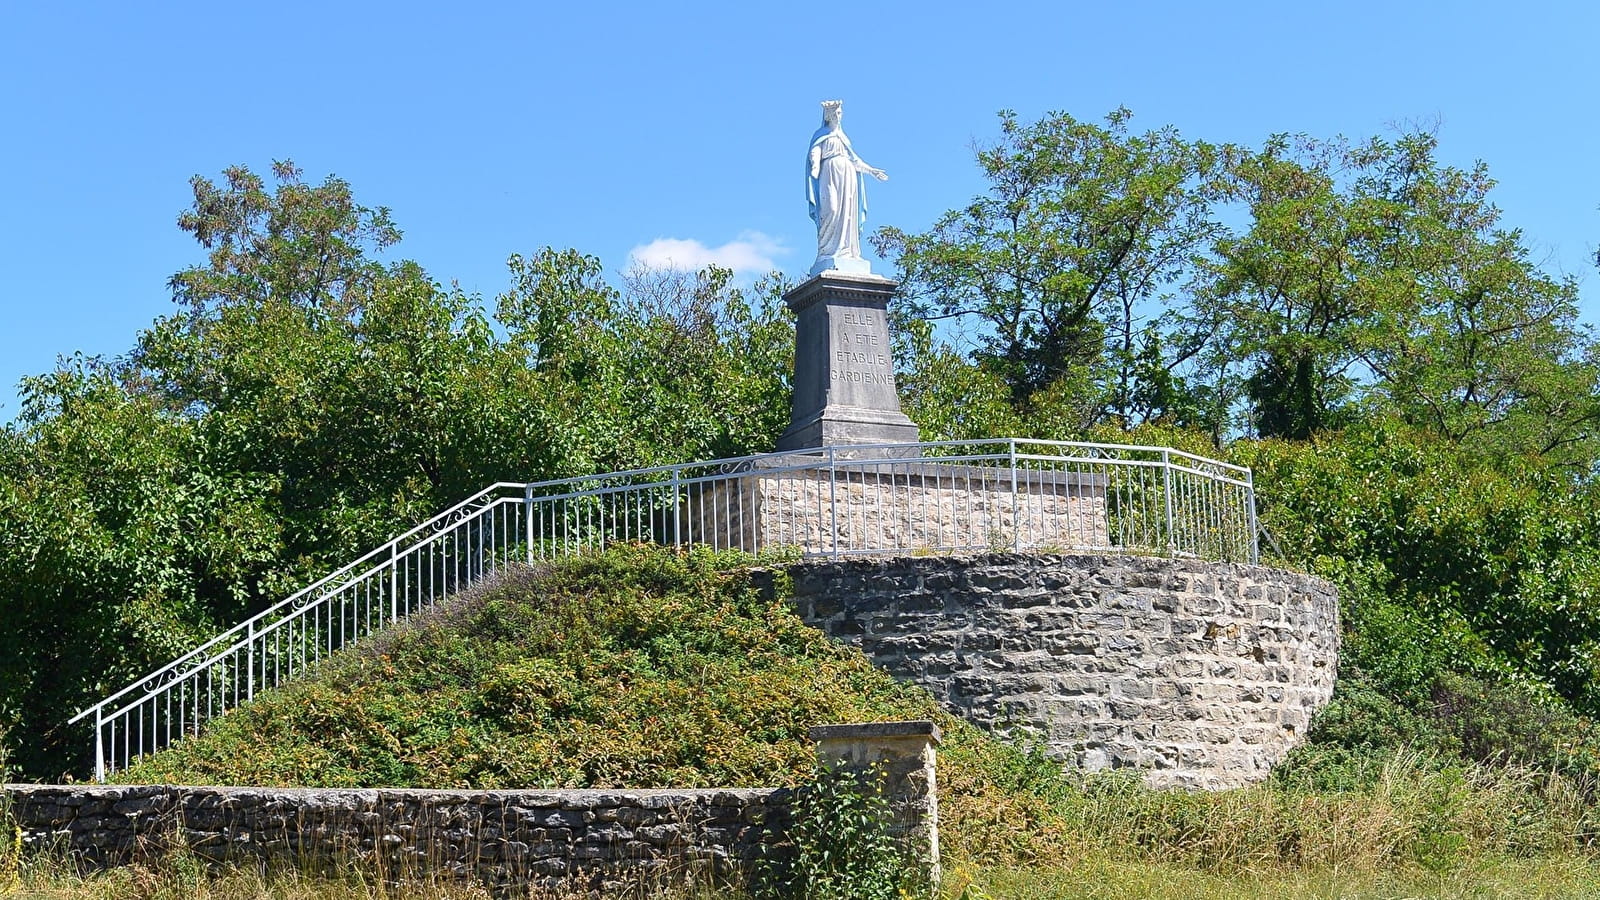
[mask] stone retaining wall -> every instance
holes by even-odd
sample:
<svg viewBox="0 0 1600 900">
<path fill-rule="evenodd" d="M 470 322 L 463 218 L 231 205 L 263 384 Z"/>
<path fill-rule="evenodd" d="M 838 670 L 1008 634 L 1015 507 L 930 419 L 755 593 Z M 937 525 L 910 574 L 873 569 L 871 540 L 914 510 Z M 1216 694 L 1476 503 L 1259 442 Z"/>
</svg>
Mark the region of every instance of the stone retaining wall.
<svg viewBox="0 0 1600 900">
<path fill-rule="evenodd" d="M 789 814 L 791 791 L 781 789 L 681 790 L 444 791 L 227 788 L 218 787 L 6 785 L 0 798 L 29 848 L 63 850 L 93 866 L 116 865 L 181 844 L 209 860 L 274 862 L 303 869 L 354 864 L 394 881 L 421 876 L 471 878 L 504 892 L 534 887 L 614 891 L 628 886 L 744 879 L 778 844 Z"/>
<path fill-rule="evenodd" d="M 965 557 L 909 557 L 798 564 L 789 569 L 797 609 L 808 622 L 867 653 L 878 666 L 927 688 L 952 712 L 995 732 L 1040 739 L 1049 753 L 1088 770 L 1116 767 L 1141 770 L 1151 785 L 1219 789 L 1259 781 L 1304 735 L 1309 719 L 1331 697 L 1337 661 L 1338 617 L 1335 588 L 1320 579 L 1261 567 L 1141 557 L 985 554 Z"/>
<path fill-rule="evenodd" d="M 456 791 L 143 786 L 0 785 L 0 841 L 8 842 L 15 826 L 29 852 L 62 853 L 91 868 L 123 864 L 184 848 L 211 862 L 274 864 L 302 871 L 358 869 L 389 882 L 446 879 L 472 880 L 487 885 L 498 895 L 527 897 L 530 890 L 651 896 L 668 887 L 747 884 L 795 857 L 789 838 L 796 794 L 788 789 L 578 790 Z M 823 763 L 862 768 L 878 780 L 891 817 L 885 825 L 936 881 L 939 863 L 935 764 L 939 730 L 931 721 L 831 724 L 812 729 Z"/>
</svg>

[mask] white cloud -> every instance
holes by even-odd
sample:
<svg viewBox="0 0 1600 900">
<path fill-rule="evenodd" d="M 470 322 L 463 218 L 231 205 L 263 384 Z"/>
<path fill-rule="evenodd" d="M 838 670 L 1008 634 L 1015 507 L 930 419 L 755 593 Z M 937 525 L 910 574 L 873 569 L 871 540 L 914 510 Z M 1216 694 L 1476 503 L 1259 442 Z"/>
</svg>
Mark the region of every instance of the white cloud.
<svg viewBox="0 0 1600 900">
<path fill-rule="evenodd" d="M 634 247 L 630 252 L 630 262 L 635 265 L 694 272 L 713 264 L 727 268 L 741 275 L 763 275 L 779 268 L 774 258 L 788 254 L 788 248 L 777 239 L 758 231 L 744 231 L 733 240 L 716 247 L 709 247 L 696 239 L 658 238 L 649 243 Z"/>
</svg>

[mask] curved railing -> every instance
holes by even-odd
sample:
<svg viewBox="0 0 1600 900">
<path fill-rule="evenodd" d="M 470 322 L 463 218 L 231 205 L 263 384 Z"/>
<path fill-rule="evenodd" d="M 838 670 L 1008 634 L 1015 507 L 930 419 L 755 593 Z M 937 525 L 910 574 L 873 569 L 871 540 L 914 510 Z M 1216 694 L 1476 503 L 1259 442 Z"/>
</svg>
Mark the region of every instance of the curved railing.
<svg viewBox="0 0 1600 900">
<path fill-rule="evenodd" d="M 614 541 L 646 541 L 749 551 L 790 546 L 812 556 L 1004 550 L 1138 553 L 1255 562 L 1257 526 L 1250 470 L 1167 448 L 1010 439 L 836 447 L 655 467 L 537 483 L 496 483 L 76 714 L 73 723 L 93 718 L 96 779 L 200 730 L 207 722 L 300 673 L 335 651 L 465 588 L 505 566 L 599 549 Z"/>
</svg>

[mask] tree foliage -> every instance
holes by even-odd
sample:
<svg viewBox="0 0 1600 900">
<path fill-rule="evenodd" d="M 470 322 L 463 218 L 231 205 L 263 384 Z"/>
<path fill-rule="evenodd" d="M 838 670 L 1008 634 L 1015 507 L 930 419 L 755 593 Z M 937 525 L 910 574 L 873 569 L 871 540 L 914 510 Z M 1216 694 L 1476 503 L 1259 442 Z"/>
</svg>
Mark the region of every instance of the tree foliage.
<svg viewBox="0 0 1600 900">
<path fill-rule="evenodd" d="M 1056 112 L 1030 124 L 1003 113 L 1000 140 L 976 154 L 990 189 L 918 234 L 887 227 L 875 241 L 903 270 L 911 316 L 928 323 L 979 320 L 965 352 L 934 338 L 901 343 L 903 367 L 912 373 L 940 371 L 952 385 L 973 380 L 947 362 L 964 359 L 1006 386 L 1013 413 L 1049 433 L 1082 432 L 1096 424 L 1156 421 L 1208 429 L 1218 442 L 1241 434 L 1301 439 L 1372 417 L 1393 417 L 1489 456 L 1558 455 L 1579 466 L 1595 451 L 1597 370 L 1592 336 L 1577 320 L 1577 283 L 1540 270 L 1519 231 L 1502 227 L 1486 165 L 1460 169 L 1439 163 L 1435 136 L 1420 131 L 1361 142 L 1278 135 L 1258 150 L 1186 139 L 1171 127 L 1134 135 L 1125 109 L 1096 126 Z M 914 387 L 938 395 L 941 389 L 919 380 Z M 930 435 L 946 433 L 936 418 Z"/>
<path fill-rule="evenodd" d="M 269 501 L 274 485 L 270 477 L 217 472 L 209 463 L 203 441 L 193 422 L 166 414 L 147 398 L 131 395 L 100 365 L 73 358 L 54 373 L 26 380 L 22 415 L 0 445 L 0 626 L 0 729 L 13 741 L 12 760 L 27 776 L 59 775 L 86 746 L 84 733 L 63 727 L 68 713 L 100 697 L 107 686 L 128 681 L 188 649 L 221 621 L 237 620 L 250 602 L 254 584 L 280 556 L 282 530 Z"/>
<path fill-rule="evenodd" d="M 1280 543 L 1282 554 L 1336 580 L 1342 587 L 1342 610 L 1348 634 L 1344 658 L 1414 707 L 1427 704 L 1440 673 L 1452 671 L 1534 685 L 1548 698 L 1559 697 L 1586 714 L 1600 713 L 1600 492 L 1587 480 L 1576 481 L 1559 466 L 1501 468 L 1402 424 L 1364 424 L 1315 442 L 1260 441 L 1235 445 L 1236 458 L 1253 466 L 1260 489 L 1262 520 Z"/>
<path fill-rule="evenodd" d="M 1171 400 L 1139 383 L 1145 342 L 1154 337 L 1140 321 L 1146 307 L 1186 273 L 1192 256 L 1218 227 L 1211 219 L 1206 188 L 1219 154 L 1208 144 L 1184 141 L 1172 127 L 1135 135 L 1130 129 L 1131 113 L 1119 108 L 1100 126 L 1059 113 L 1025 124 L 1012 112 L 1001 113 L 1001 140 L 976 154 L 990 191 L 947 213 L 926 233 L 914 234 L 887 227 L 874 238 L 879 251 L 894 257 L 904 273 L 907 296 L 925 318 L 978 318 L 986 325 L 973 356 L 979 365 L 1009 385 L 1013 404 L 1022 410 L 1038 395 L 1062 384 L 1101 395 L 1091 415 L 1113 414 L 1125 418 L 1158 416 Z"/>
<path fill-rule="evenodd" d="M 1231 166 L 1229 195 L 1248 207 L 1251 226 L 1218 240 L 1209 279 L 1194 299 L 1192 336 L 1210 340 L 1208 375 L 1216 383 L 1241 378 L 1251 427 L 1259 435 L 1301 438 L 1360 418 L 1357 405 L 1495 452 L 1548 453 L 1592 439 L 1596 377 L 1587 331 L 1577 324 L 1575 281 L 1550 277 L 1533 264 L 1519 232 L 1498 227 L 1500 213 L 1487 198 L 1493 183 L 1482 163 L 1466 171 L 1439 164 L 1433 135 L 1413 133 L 1359 144 L 1278 137 Z"/>
<path fill-rule="evenodd" d="M 87 731 L 63 726 L 68 715 L 421 518 L 497 480 L 537 480 L 649 464 L 769 450 L 787 422 L 793 331 L 775 281 L 746 289 L 715 268 L 695 275 L 640 271 L 614 289 L 602 279 L 599 261 L 570 250 L 511 257 L 511 287 L 491 305 L 437 283 L 415 262 L 379 258 L 401 236 L 384 209 L 361 206 L 337 177 L 310 185 L 292 164 L 279 163 L 270 184 L 245 168 L 228 169 L 221 183 L 196 177 L 193 204 L 178 220 L 206 251 L 204 261 L 175 275 L 170 284 L 177 309 L 142 333 L 130 355 L 114 362 L 70 359 L 58 371 L 27 381 L 24 414 L 0 435 L 0 570 L 0 730 L 19 743 L 14 759 L 31 778 L 86 770 Z"/>
<path fill-rule="evenodd" d="M 878 244 L 901 264 L 913 303 L 898 348 L 909 403 L 929 439 L 989 436 L 1009 429 L 1029 436 L 1139 441 L 1230 455 L 1253 468 L 1269 554 L 1333 578 L 1341 587 L 1351 690 L 1371 689 L 1418 722 L 1484 718 L 1527 703 L 1592 716 L 1600 712 L 1600 546 L 1596 546 L 1597 350 L 1589 328 L 1578 320 L 1576 282 L 1542 270 L 1521 231 L 1503 225 L 1486 165 L 1458 168 L 1440 162 L 1436 136 L 1418 131 L 1363 141 L 1279 135 L 1255 149 L 1190 142 L 1169 128 L 1134 137 L 1119 110 L 1103 128 L 1054 113 L 1031 125 L 1003 116 L 1000 142 L 977 153 L 989 190 L 918 235 L 885 229 Z M 1448 723 L 1413 740 L 1444 734 L 1465 753 L 1505 746 L 1515 728 L 1473 727 L 1471 735 Z M 951 316 L 984 320 L 975 340 L 946 327 Z M 1120 218 L 1133 209 L 1154 211 L 1141 234 Z"/>
</svg>

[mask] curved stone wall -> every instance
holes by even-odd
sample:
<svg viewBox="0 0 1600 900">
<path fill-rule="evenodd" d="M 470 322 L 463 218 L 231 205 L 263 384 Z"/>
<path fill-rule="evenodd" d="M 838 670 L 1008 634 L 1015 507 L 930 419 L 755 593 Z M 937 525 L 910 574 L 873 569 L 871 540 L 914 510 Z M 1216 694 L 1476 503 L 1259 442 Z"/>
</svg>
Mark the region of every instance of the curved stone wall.
<svg viewBox="0 0 1600 900">
<path fill-rule="evenodd" d="M 888 671 L 924 686 L 951 711 L 994 732 L 1042 741 L 1050 754 L 1090 771 L 1114 767 L 1141 769 L 1150 785 L 1217 789 L 1258 781 L 1302 738 L 1311 715 L 1329 700 L 1339 651 L 1337 597 L 1332 585 L 1313 577 L 1255 566 L 1139 557 L 989 554 L 963 557 L 866 558 L 796 564 L 789 570 L 800 615 L 835 638 L 857 646 Z"/>
</svg>

